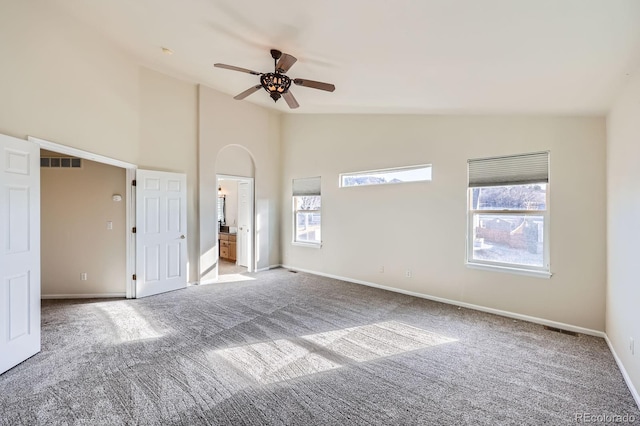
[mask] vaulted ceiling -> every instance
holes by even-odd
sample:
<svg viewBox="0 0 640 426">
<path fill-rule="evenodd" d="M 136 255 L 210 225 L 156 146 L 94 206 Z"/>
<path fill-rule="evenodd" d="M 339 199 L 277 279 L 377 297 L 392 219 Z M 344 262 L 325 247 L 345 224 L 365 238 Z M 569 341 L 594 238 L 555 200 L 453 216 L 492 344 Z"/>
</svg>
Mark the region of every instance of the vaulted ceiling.
<svg viewBox="0 0 640 426">
<path fill-rule="evenodd" d="M 111 0 L 107 1 L 53 0 L 57 6 L 127 50 L 140 64 L 182 79 L 203 84 L 233 96 L 258 83 L 258 76 L 214 68 L 213 63 L 220 62 L 264 72 L 274 70 L 269 49 L 276 48 L 299 58 L 289 72 L 289 76 L 335 83 L 336 91 L 332 93 L 294 86 L 292 90 L 301 106 L 296 113 L 575 114 L 604 114 L 629 77 L 640 70 L 640 0 L 327 0 L 320 2 L 285 0 L 267 2 L 252 0 Z M 274 103 L 262 89 L 243 100 L 290 113 L 284 100 Z M 172 50 L 172 55 L 162 54 L 162 46 Z"/>
</svg>

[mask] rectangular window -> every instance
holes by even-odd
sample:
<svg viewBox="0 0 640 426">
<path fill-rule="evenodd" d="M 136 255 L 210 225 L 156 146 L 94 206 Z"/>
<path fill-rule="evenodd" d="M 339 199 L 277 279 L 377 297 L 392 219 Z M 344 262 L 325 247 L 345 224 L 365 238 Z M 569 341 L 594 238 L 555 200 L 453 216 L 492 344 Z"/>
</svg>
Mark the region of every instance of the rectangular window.
<svg viewBox="0 0 640 426">
<path fill-rule="evenodd" d="M 225 208 L 226 201 L 226 197 L 224 195 L 220 195 L 218 196 L 217 207 L 217 212 L 218 220 L 221 225 L 226 225 Z"/>
<path fill-rule="evenodd" d="M 293 179 L 293 191 L 294 229 L 294 243 L 299 243 L 319 246 L 321 243 L 321 206 L 320 177 L 313 178 Z"/>
<path fill-rule="evenodd" d="M 543 273 L 547 276 L 550 270 L 549 263 L 548 218 L 549 152 L 494 158 L 469 160 L 468 165 L 469 178 L 468 193 L 469 210 L 467 252 L 467 264 Z"/>
<path fill-rule="evenodd" d="M 431 181 L 432 177 L 432 165 L 419 165 L 417 166 L 412 166 L 388 169 L 349 173 L 344 173 L 340 174 L 340 187 L 348 187 L 368 185 L 375 185 L 427 181 Z"/>
</svg>

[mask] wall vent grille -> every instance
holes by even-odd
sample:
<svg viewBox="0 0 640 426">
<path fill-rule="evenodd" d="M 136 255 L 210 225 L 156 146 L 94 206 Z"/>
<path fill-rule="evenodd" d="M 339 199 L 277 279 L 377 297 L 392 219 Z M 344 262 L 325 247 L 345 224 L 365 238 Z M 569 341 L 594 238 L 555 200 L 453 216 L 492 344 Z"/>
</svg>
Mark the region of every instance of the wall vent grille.
<svg viewBox="0 0 640 426">
<path fill-rule="evenodd" d="M 40 157 L 40 164 L 41 168 L 82 168 L 82 159 L 74 157 Z"/>
</svg>

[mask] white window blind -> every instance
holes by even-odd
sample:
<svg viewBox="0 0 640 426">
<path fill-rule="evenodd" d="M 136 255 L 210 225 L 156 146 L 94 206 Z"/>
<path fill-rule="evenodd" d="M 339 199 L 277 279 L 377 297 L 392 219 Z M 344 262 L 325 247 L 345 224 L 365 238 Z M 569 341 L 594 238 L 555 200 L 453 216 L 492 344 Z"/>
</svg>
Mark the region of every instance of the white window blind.
<svg viewBox="0 0 640 426">
<path fill-rule="evenodd" d="M 312 177 L 314 178 L 309 178 L 293 179 L 292 187 L 293 189 L 293 196 L 321 196 L 321 177 Z"/>
<path fill-rule="evenodd" d="M 469 187 L 476 187 L 545 183 L 549 182 L 549 152 L 540 152 L 510 156 L 468 160 Z"/>
</svg>

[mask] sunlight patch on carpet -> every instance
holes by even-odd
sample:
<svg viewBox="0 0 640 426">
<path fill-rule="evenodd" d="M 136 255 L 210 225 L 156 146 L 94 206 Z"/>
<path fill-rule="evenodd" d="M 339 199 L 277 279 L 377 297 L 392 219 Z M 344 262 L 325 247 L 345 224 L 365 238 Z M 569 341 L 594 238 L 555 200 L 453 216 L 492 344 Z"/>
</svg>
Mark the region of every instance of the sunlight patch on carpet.
<svg viewBox="0 0 640 426">
<path fill-rule="evenodd" d="M 458 340 L 427 331 L 396 321 L 388 321 L 379 323 L 342 329 L 310 335 L 302 338 L 358 362 L 365 362 L 406 352 L 457 341 Z"/>
<path fill-rule="evenodd" d="M 298 339 L 311 343 L 303 346 L 287 339 L 283 339 L 220 350 L 216 352 L 241 371 L 248 374 L 261 383 L 268 384 L 339 368 L 343 365 L 331 360 L 306 347 L 319 347 L 357 362 L 364 362 L 425 348 L 453 342 L 457 340 L 396 321 L 388 321 L 379 323 L 336 330 L 303 336 Z"/>
<path fill-rule="evenodd" d="M 107 302 L 94 305 L 107 315 L 118 336 L 119 342 L 128 342 L 162 337 L 162 335 L 154 330 L 145 318 L 141 315 L 132 307 L 125 302 Z"/>
<path fill-rule="evenodd" d="M 289 340 L 281 339 L 268 342 L 258 343 L 245 346 L 221 350 L 216 353 L 230 362 L 241 371 L 247 373 L 262 384 L 267 384 L 338 368 L 340 365 L 312 352 Z"/>
<path fill-rule="evenodd" d="M 246 281 L 251 281 L 255 280 L 255 278 L 247 276 L 240 274 L 226 274 L 224 275 L 220 275 L 219 274 L 217 283 L 237 282 Z"/>
</svg>

